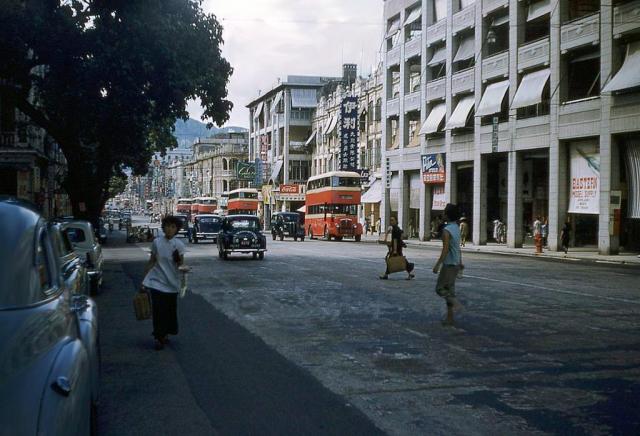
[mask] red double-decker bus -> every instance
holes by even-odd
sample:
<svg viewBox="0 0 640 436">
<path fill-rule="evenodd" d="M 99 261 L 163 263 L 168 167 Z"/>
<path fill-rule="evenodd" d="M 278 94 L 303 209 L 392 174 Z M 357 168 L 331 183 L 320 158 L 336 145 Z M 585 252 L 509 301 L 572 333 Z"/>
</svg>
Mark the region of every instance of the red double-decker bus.
<svg viewBox="0 0 640 436">
<path fill-rule="evenodd" d="M 357 210 L 361 197 L 361 177 L 357 172 L 335 171 L 315 176 L 310 178 L 307 183 L 305 207 L 306 211 L 305 220 L 305 227 L 310 238 L 318 236 L 322 236 L 325 240 L 335 239 L 352 238 L 356 241 L 360 241 L 363 232 L 362 227 L 357 218 Z"/>
<path fill-rule="evenodd" d="M 193 199 L 189 198 L 180 198 L 177 200 L 176 209 L 176 213 L 179 214 L 184 214 L 189 215 L 191 212 L 191 206 L 193 202 Z"/>
<path fill-rule="evenodd" d="M 257 215 L 259 199 L 258 201 L 258 192 L 256 189 L 248 188 L 238 189 L 229 192 L 227 206 L 227 215 L 244 214 Z"/>
<path fill-rule="evenodd" d="M 213 197 L 197 197 L 194 202 L 195 210 L 194 214 L 213 214 L 217 208 L 217 200 Z"/>
</svg>

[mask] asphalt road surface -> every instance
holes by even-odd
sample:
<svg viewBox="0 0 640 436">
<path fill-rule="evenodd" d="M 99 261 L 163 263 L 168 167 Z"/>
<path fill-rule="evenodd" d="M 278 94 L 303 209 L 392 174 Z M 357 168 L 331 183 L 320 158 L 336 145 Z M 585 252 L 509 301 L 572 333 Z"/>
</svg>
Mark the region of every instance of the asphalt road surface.
<svg viewBox="0 0 640 436">
<path fill-rule="evenodd" d="M 189 277 L 191 292 L 179 302 L 180 333 L 163 352 L 153 351 L 149 323 L 134 321 L 130 298 L 141 277 L 149 244 L 106 246 L 107 261 L 104 291 L 97 298 L 101 309 L 103 369 L 103 394 L 100 412 L 101 434 L 374 434 L 381 431 L 393 435 L 580 434 L 638 434 L 640 430 L 640 270 L 632 268 L 481 254 L 465 254 L 465 277 L 458 282 L 458 294 L 465 307 L 454 328 L 440 325 L 446 306 L 434 293 L 436 276 L 430 271 L 439 252 L 426 249 L 407 249 L 406 254 L 416 265 L 416 279 L 407 282 L 401 272 L 384 281 L 377 278 L 384 268 L 384 247 L 372 243 L 270 240 L 264 261 L 238 255 L 227 261 L 219 260 L 213 244 L 189 245 L 186 260 L 193 270 Z"/>
</svg>

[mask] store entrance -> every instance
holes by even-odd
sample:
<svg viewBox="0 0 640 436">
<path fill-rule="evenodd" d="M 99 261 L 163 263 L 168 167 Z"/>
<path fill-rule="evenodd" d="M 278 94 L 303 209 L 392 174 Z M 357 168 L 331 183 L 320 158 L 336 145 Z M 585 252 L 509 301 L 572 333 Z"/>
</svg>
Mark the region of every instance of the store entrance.
<svg viewBox="0 0 640 436">
<path fill-rule="evenodd" d="M 506 223 L 507 217 L 507 182 L 508 178 L 507 169 L 507 155 L 502 153 L 500 154 L 493 154 L 486 157 L 487 161 L 487 177 L 486 200 L 487 204 L 486 213 L 486 223 L 487 241 L 498 242 L 503 240 L 500 235 L 500 227 L 496 227 L 495 223 L 498 219 L 501 223 Z"/>
<path fill-rule="evenodd" d="M 465 163 L 456 165 L 456 203 L 459 209 L 461 215 L 466 217 L 469 228 L 469 235 L 473 234 L 472 224 L 473 224 L 473 163 Z"/>
</svg>

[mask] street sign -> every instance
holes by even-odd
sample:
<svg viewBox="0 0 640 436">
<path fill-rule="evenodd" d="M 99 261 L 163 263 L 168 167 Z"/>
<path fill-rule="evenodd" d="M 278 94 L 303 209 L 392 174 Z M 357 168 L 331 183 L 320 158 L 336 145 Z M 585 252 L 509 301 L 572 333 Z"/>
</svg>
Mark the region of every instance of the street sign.
<svg viewBox="0 0 640 436">
<path fill-rule="evenodd" d="M 256 177 L 256 164 L 253 162 L 237 162 L 237 179 L 242 180 L 254 181 Z"/>
<path fill-rule="evenodd" d="M 345 97 L 342 101 L 340 109 L 340 122 L 339 126 L 340 148 L 340 169 L 344 171 L 356 171 L 358 163 L 358 137 L 359 133 L 358 118 L 358 101 L 357 97 Z"/>
<path fill-rule="evenodd" d="M 499 119 L 496 115 L 492 119 L 492 153 L 494 153 L 498 151 L 499 128 Z"/>
<path fill-rule="evenodd" d="M 428 184 L 441 184 L 446 182 L 446 171 L 444 157 L 443 153 L 436 153 L 434 154 L 426 154 L 421 156 L 422 168 L 422 175 L 423 183 Z"/>
</svg>

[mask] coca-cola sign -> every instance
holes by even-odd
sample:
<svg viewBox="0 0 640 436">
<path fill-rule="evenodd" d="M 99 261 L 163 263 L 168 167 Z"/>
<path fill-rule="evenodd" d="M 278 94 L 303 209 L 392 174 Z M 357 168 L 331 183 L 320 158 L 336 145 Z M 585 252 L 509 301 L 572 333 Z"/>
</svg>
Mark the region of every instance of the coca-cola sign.
<svg viewBox="0 0 640 436">
<path fill-rule="evenodd" d="M 283 194 L 298 194 L 299 192 L 299 185 L 280 185 L 280 193 Z"/>
</svg>

